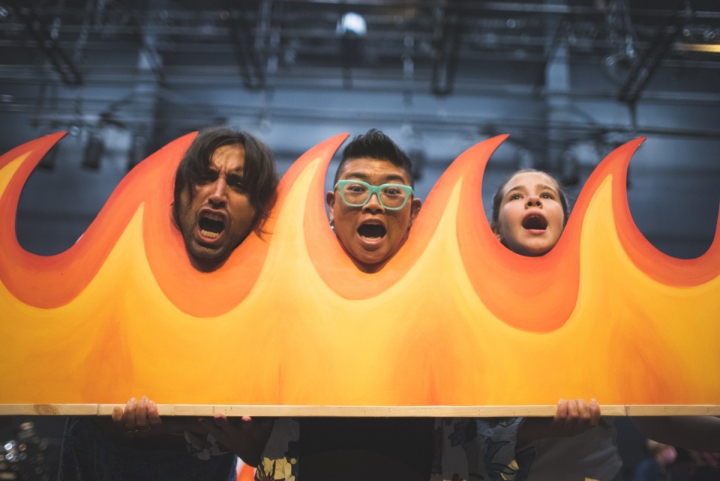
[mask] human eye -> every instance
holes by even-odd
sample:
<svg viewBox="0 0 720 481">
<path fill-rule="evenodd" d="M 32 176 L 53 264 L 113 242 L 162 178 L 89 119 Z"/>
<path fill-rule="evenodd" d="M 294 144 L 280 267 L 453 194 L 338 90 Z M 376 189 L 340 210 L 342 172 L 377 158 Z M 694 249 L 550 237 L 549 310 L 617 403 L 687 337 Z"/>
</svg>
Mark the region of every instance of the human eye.
<svg viewBox="0 0 720 481">
<path fill-rule="evenodd" d="M 367 189 L 364 185 L 355 183 L 351 183 L 346 185 L 345 190 L 349 192 L 356 193 L 362 193 L 366 191 Z"/>
<path fill-rule="evenodd" d="M 402 188 L 394 186 L 388 186 L 384 188 L 383 189 L 383 193 L 386 195 L 393 196 L 397 196 L 401 195 L 405 192 Z"/>
<path fill-rule="evenodd" d="M 542 198 L 549 199 L 554 199 L 556 198 L 553 192 L 543 192 L 540 197 Z"/>
<path fill-rule="evenodd" d="M 214 171 L 210 170 L 201 171 L 197 179 L 199 185 L 200 184 L 205 184 L 213 182 L 218 178 L 218 173 Z"/>
<path fill-rule="evenodd" d="M 522 195 L 521 194 L 516 192 L 517 193 L 512 193 L 508 198 L 510 201 L 522 199 Z"/>
<path fill-rule="evenodd" d="M 227 184 L 234 190 L 240 192 L 245 192 L 246 190 L 243 178 L 239 176 L 230 176 L 227 180 Z"/>
</svg>

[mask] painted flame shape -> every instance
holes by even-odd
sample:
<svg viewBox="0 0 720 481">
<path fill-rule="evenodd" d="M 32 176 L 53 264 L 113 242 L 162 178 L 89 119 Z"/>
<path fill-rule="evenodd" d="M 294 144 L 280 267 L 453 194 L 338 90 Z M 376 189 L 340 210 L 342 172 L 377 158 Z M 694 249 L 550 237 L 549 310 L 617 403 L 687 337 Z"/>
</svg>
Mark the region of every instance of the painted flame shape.
<svg viewBox="0 0 720 481">
<path fill-rule="evenodd" d="M 0 404 L 124 403 L 130 395 L 145 394 L 160 403 L 331 405 L 362 406 L 554 404 L 558 398 L 596 397 L 603 404 L 720 404 L 720 236 L 704 256 L 682 261 L 660 253 L 640 234 L 630 215 L 625 187 L 626 168 L 641 140 L 632 141 L 611 153 L 597 168 L 582 191 L 560 242 L 550 254 L 536 259 L 519 256 L 499 245 L 486 222 L 480 193 L 485 163 L 506 136 L 489 139 L 463 153 L 437 182 L 414 225 L 408 242 L 380 274 L 361 274 L 346 257 L 328 225 L 323 204 L 323 184 L 330 159 L 347 135 L 333 137 L 305 153 L 285 175 L 264 239 L 252 234 L 216 273 L 199 273 L 192 268 L 170 214 L 174 170 L 194 135 L 183 136 L 148 158 L 123 180 L 82 238 L 66 252 L 47 258 L 30 254 L 17 245 L 14 229 L 17 204 L 24 183 L 39 160 L 63 135 L 55 134 L 25 144 L 0 157 L 0 332 L 4 354 L 0 369 Z"/>
</svg>

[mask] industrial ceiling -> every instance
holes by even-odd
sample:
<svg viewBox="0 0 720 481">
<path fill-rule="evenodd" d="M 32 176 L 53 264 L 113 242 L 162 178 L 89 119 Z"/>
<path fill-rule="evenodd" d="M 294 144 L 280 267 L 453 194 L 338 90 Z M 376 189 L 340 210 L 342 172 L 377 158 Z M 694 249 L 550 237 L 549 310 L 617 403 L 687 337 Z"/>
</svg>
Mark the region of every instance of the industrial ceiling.
<svg viewBox="0 0 720 481">
<path fill-rule="evenodd" d="M 183 134 L 213 124 L 230 124 L 253 132 L 270 145 L 283 168 L 316 143 L 340 132 L 360 133 L 373 126 L 383 129 L 409 151 L 425 176 L 418 189 L 424 196 L 447 165 L 470 145 L 502 132 L 512 134 L 488 166 L 492 182 L 519 166 L 548 169 L 574 190 L 610 150 L 637 136 L 649 137 L 631 164 L 631 204 L 642 231 L 658 245 L 693 242 L 692 249 L 665 250 L 689 257 L 703 252 L 713 237 L 720 186 L 720 3 L 714 0 L 535 0 L 504 2 L 444 0 L 254 0 L 0 0 L 0 146 L 4 151 L 35 137 L 63 129 L 71 134 L 43 163 L 57 178 L 32 177 L 19 209 L 46 220 L 60 212 L 45 215 L 46 193 L 31 202 L 33 189 L 47 193 L 62 174 L 64 186 L 80 182 L 76 167 L 63 174 L 63 164 L 95 169 L 94 181 L 106 186 L 91 208 L 79 200 L 62 214 L 71 219 L 79 209 L 86 226 L 125 172 L 155 150 Z M 657 215 L 654 196 L 663 191 L 690 192 L 678 205 Z M 82 231 L 79 227 L 66 238 L 75 240 Z M 687 214 L 689 208 L 703 214 Z"/>
</svg>

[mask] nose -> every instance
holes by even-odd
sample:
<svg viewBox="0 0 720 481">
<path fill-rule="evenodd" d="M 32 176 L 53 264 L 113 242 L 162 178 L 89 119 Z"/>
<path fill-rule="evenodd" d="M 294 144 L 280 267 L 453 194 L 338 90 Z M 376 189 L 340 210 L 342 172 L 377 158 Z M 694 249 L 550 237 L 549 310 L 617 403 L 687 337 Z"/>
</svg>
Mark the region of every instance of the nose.
<svg viewBox="0 0 720 481">
<path fill-rule="evenodd" d="M 214 207 L 220 207 L 225 205 L 227 201 L 227 189 L 228 187 L 224 177 L 220 176 L 212 185 L 212 189 L 208 198 L 208 202 Z"/>
<path fill-rule="evenodd" d="M 384 209 L 380 203 L 377 194 L 373 193 L 368 201 L 368 203 L 363 206 L 363 211 L 367 212 L 376 213 L 380 213 L 384 211 Z"/>
<path fill-rule="evenodd" d="M 532 194 L 528 197 L 526 205 L 528 207 L 541 207 L 542 205 L 541 198 L 535 194 Z"/>
</svg>

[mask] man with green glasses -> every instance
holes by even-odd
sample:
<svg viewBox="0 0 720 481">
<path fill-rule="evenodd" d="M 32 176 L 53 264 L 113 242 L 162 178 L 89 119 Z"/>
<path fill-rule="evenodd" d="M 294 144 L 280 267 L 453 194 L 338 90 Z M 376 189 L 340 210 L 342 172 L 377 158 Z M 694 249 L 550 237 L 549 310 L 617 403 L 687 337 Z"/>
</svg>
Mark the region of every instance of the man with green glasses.
<svg viewBox="0 0 720 481">
<path fill-rule="evenodd" d="M 345 149 L 334 180 L 334 190 L 327 193 L 326 199 L 330 209 L 330 218 L 339 241 L 360 270 L 368 273 L 379 272 L 402 245 L 421 206 L 421 201 L 413 196 L 412 163 L 405 153 L 388 137 L 380 131 L 373 129 L 363 135 L 357 136 Z"/>
<path fill-rule="evenodd" d="M 468 461 L 460 471 L 455 469 L 459 457 L 440 446 L 457 441 L 457 451 L 464 451 L 466 445 L 458 440 L 468 432 L 467 439 L 486 450 L 484 440 L 495 433 L 497 422 L 475 424 L 475 420 L 437 420 L 428 418 L 317 418 L 301 417 L 297 419 L 278 419 L 257 468 L 256 480 L 281 479 L 297 481 L 440 481 L 460 478 L 458 474 L 468 472 Z M 412 164 L 406 154 L 389 138 L 376 129 L 354 139 L 345 149 L 333 183 L 334 189 L 325 196 L 330 208 L 330 218 L 338 239 L 350 258 L 361 271 L 372 274 L 380 271 L 402 246 L 421 207 L 421 201 L 413 196 Z M 490 455 L 473 455 L 486 479 L 500 479 L 500 468 L 511 474 L 517 472 L 508 467 L 514 459 L 514 440 L 516 428 L 501 427 L 501 438 L 494 439 Z"/>
<path fill-rule="evenodd" d="M 333 183 L 334 189 L 326 194 L 332 224 L 339 241 L 357 267 L 363 272 L 372 273 L 380 271 L 402 246 L 421 207 L 421 201 L 413 196 L 412 163 L 405 153 L 388 137 L 380 131 L 374 129 L 354 138 L 345 148 Z M 299 437 L 300 481 L 351 480 L 383 480 L 429 481 L 434 454 L 434 420 L 418 418 L 299 418 Z"/>
</svg>

